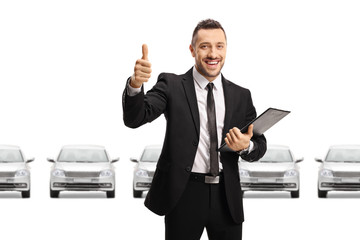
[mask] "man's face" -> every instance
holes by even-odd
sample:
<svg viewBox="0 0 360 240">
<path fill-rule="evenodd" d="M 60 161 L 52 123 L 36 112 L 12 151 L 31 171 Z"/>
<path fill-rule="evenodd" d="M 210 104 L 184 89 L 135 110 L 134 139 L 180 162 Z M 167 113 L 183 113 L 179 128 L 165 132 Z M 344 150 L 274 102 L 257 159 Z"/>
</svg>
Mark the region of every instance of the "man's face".
<svg viewBox="0 0 360 240">
<path fill-rule="evenodd" d="M 197 34 L 195 46 L 190 45 L 190 50 L 192 55 L 195 59 L 195 66 L 199 73 L 204 76 L 207 80 L 211 81 L 215 80 L 220 73 L 225 61 L 226 53 L 226 40 L 224 32 L 220 29 L 200 29 Z"/>
</svg>

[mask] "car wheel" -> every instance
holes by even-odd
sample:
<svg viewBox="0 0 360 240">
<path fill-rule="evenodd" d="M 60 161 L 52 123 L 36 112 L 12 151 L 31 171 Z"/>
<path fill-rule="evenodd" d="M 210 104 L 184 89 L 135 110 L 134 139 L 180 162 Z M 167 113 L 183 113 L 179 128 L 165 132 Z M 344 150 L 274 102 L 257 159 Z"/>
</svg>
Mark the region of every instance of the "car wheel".
<svg viewBox="0 0 360 240">
<path fill-rule="evenodd" d="M 22 198 L 30 198 L 30 189 L 27 191 L 22 191 L 21 194 Z"/>
<path fill-rule="evenodd" d="M 318 190 L 318 197 L 321 198 L 326 198 L 327 196 L 328 191 L 323 191 L 319 189 Z"/>
<path fill-rule="evenodd" d="M 291 198 L 299 198 L 299 189 L 296 191 L 291 191 Z"/>
<path fill-rule="evenodd" d="M 115 196 L 115 190 L 111 191 L 107 191 L 106 194 L 107 198 L 114 198 Z"/>
<path fill-rule="evenodd" d="M 50 197 L 53 198 L 58 198 L 59 196 L 60 191 L 54 191 L 50 189 Z"/>
<path fill-rule="evenodd" d="M 142 196 L 143 191 L 138 191 L 134 189 L 133 190 L 133 197 L 136 198 L 141 198 Z"/>
</svg>

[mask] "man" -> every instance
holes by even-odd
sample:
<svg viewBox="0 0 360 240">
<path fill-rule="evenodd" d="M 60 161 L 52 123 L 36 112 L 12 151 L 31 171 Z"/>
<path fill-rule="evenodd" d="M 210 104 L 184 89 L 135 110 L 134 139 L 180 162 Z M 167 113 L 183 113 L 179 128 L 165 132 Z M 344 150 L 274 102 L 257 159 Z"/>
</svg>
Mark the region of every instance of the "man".
<svg viewBox="0 0 360 240">
<path fill-rule="evenodd" d="M 252 102 L 250 91 L 234 84 L 223 77 L 220 73 L 225 61 L 227 42 L 225 32 L 221 25 L 216 21 L 209 19 L 200 22 L 194 31 L 190 49 L 192 55 L 195 59 L 195 66 L 183 75 L 164 73 L 160 74 L 157 82 L 151 90 L 144 94 L 143 85 L 150 78 L 151 70 L 151 65 L 148 59 L 148 51 L 147 46 L 143 45 L 143 57 L 136 62 L 133 76 L 129 78 L 123 96 L 123 116 L 126 126 L 135 128 L 153 120 L 164 114 L 167 120 L 166 135 L 151 187 L 146 197 L 145 204 L 150 210 L 160 215 L 165 215 L 165 235 L 168 240 L 185 240 L 200 239 L 205 227 L 210 240 L 241 239 L 243 217 L 242 195 L 238 167 L 239 154 L 244 160 L 255 161 L 262 157 L 266 150 L 266 141 L 264 136 L 252 136 L 252 124 L 248 129 L 248 133 L 241 133 L 237 127 L 241 128 L 256 117 L 256 112 Z M 217 148 L 224 141 L 232 151 L 217 153 Z"/>
</svg>

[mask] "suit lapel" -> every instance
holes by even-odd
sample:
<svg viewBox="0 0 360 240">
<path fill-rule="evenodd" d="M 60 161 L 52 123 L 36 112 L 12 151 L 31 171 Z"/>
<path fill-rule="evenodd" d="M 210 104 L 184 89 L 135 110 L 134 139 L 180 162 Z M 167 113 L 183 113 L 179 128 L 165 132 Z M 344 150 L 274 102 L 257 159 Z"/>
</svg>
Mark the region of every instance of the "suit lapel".
<svg viewBox="0 0 360 240">
<path fill-rule="evenodd" d="M 222 75 L 222 81 L 224 94 L 225 106 L 225 115 L 223 131 L 222 136 L 222 143 L 224 143 L 224 139 L 226 134 L 229 130 L 230 126 L 230 121 L 232 117 L 233 111 L 233 103 L 235 102 L 230 100 L 234 97 L 232 89 L 227 79 L 225 79 Z"/>
<path fill-rule="evenodd" d="M 199 136 L 200 132 L 200 120 L 198 107 L 194 83 L 192 71 L 192 67 L 184 76 L 182 81 L 185 92 L 185 93 L 190 110 L 191 110 L 192 116 L 198 136 Z"/>
</svg>

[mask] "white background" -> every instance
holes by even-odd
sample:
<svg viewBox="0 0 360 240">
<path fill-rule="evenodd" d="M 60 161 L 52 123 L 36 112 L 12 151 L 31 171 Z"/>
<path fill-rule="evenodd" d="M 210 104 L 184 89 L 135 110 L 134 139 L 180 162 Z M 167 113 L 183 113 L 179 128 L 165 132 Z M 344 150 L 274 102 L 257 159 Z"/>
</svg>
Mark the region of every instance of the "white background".
<svg viewBox="0 0 360 240">
<path fill-rule="evenodd" d="M 358 239 L 359 193 L 329 193 L 329 199 L 318 199 L 316 185 L 318 164 L 312 159 L 324 156 L 329 145 L 338 144 L 359 143 L 360 119 L 357 106 L 360 101 L 358 82 L 360 75 L 360 3 L 356 1 L 307 0 L 297 1 L 176 1 L 90 1 L 0 1 L 0 144 L 19 144 L 28 158 L 35 157 L 32 167 L 32 195 L 30 199 L 21 199 L 19 193 L 0 193 L 0 239 L 15 239 L 34 238 L 44 234 L 53 239 L 163 239 L 164 233 L 163 218 L 153 214 L 143 206 L 143 199 L 132 199 L 132 175 L 133 165 L 128 158 L 139 156 L 145 144 L 162 144 L 166 120 L 162 117 L 152 123 L 135 130 L 126 128 L 122 121 L 121 95 L 127 78 L 132 74 L 135 61 L 141 57 L 141 45 L 146 42 L 149 47 L 149 58 L 153 66 L 153 76 L 146 86 L 147 90 L 155 83 L 159 72 L 185 73 L 195 63 L 188 48 L 194 27 L 202 19 L 213 18 L 221 22 L 228 36 L 228 52 L 223 74 L 232 81 L 251 90 L 254 103 L 259 114 L 270 106 L 285 109 L 293 112 L 266 134 L 269 143 L 289 145 L 297 157 L 306 158 L 301 164 L 301 191 L 299 199 L 291 199 L 287 193 L 271 194 L 246 194 L 244 201 L 245 212 L 244 239 L 321 239 Z M 115 199 L 106 199 L 104 193 L 62 193 L 59 199 L 49 199 L 49 172 L 51 164 L 46 161 L 47 157 L 56 157 L 63 144 L 103 144 L 113 158 L 120 157 L 117 167 L 117 191 Z"/>
</svg>

